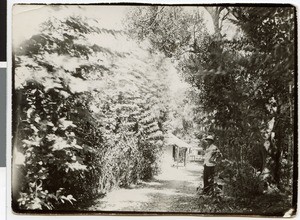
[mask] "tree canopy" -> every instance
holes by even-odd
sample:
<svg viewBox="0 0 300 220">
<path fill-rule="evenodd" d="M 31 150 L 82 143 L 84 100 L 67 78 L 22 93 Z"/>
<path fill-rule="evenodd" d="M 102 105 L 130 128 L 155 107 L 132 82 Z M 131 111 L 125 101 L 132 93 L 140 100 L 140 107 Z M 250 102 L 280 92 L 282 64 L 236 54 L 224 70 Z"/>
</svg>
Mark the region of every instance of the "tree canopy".
<svg viewBox="0 0 300 220">
<path fill-rule="evenodd" d="M 294 141 L 295 65 L 295 12 L 293 7 L 238 7 L 208 6 L 204 8 L 211 17 L 214 33 L 210 35 L 205 29 L 203 15 L 200 10 L 192 13 L 179 7 L 175 9 L 162 6 L 142 8 L 134 10 L 142 16 L 142 20 L 134 16 L 131 24 L 138 38 L 147 37 L 153 45 L 167 55 L 176 58 L 182 75 L 196 90 L 190 98 L 195 104 L 194 108 L 199 130 L 203 133 L 214 133 L 218 138 L 218 144 L 228 159 L 242 164 L 234 168 L 239 176 L 241 167 L 252 166 L 259 172 L 258 178 L 268 178 L 267 183 L 291 192 L 291 188 Z M 223 29 L 229 23 L 235 27 L 236 34 L 229 38 L 224 33 Z M 161 37 L 178 43 L 176 47 L 166 50 L 168 43 L 157 40 Z M 173 28 L 168 28 L 163 32 L 159 32 L 154 28 L 167 27 L 171 23 Z M 151 21 L 151 29 L 149 24 L 141 21 Z"/>
<path fill-rule="evenodd" d="M 92 21 L 77 17 L 69 17 L 65 20 L 51 18 L 41 26 L 40 34 L 33 36 L 15 50 L 14 118 L 14 147 L 23 154 L 25 158 L 23 171 L 18 171 L 25 176 L 22 180 L 24 184 L 20 184 L 21 197 L 15 195 L 21 209 L 53 209 L 66 200 L 70 203 L 87 199 L 104 193 L 116 186 L 124 186 L 137 181 L 150 178 L 157 172 L 160 152 L 163 141 L 164 124 L 166 120 L 166 105 L 168 98 L 168 89 L 166 83 L 169 61 L 160 53 L 151 54 L 143 47 L 131 40 L 122 32 L 98 28 Z M 16 176 L 15 182 L 21 177 Z"/>
<path fill-rule="evenodd" d="M 226 183 L 228 197 L 238 199 L 260 197 L 274 191 L 280 196 L 285 195 L 290 203 L 295 188 L 293 184 L 295 147 L 295 99 L 296 89 L 295 8 L 287 5 L 280 7 L 218 6 L 192 7 L 155 5 L 131 7 L 124 24 L 127 30 L 119 31 L 102 28 L 97 20 L 74 16 L 59 18 L 52 16 L 40 26 L 39 31 L 13 50 L 13 139 L 14 155 L 21 154 L 23 160 L 19 162 L 17 157 L 13 157 L 13 206 L 15 210 L 56 209 L 73 209 L 90 199 L 103 195 L 116 187 L 125 187 L 143 180 L 149 180 L 159 172 L 162 149 L 165 145 L 165 135 L 171 133 L 198 147 L 202 146 L 203 137 L 208 134 L 214 135 L 223 157 L 217 168 L 217 179 Z M 211 202 L 214 208 L 226 201 L 219 193 Z M 208 19 L 212 27 L 207 26 Z"/>
</svg>

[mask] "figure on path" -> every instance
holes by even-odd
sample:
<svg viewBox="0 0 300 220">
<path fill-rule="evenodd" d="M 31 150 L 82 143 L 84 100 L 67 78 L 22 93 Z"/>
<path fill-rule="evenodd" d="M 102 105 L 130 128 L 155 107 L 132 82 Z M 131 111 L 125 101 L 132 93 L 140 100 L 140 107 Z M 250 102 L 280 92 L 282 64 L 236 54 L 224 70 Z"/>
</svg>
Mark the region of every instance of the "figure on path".
<svg viewBox="0 0 300 220">
<path fill-rule="evenodd" d="M 211 135 L 209 135 L 204 139 L 206 143 L 207 143 L 204 158 L 204 165 L 203 182 L 204 184 L 202 193 L 211 195 L 213 192 L 214 179 L 215 171 L 215 167 L 217 163 L 217 159 L 221 156 L 221 154 L 218 148 L 214 144 L 214 137 Z"/>
</svg>

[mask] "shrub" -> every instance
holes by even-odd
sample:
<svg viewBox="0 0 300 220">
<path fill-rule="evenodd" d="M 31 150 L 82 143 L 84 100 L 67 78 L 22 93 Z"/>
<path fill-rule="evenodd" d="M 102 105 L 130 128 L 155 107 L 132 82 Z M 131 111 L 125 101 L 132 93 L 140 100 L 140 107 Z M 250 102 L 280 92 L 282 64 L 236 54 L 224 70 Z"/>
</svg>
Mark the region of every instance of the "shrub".
<svg viewBox="0 0 300 220">
<path fill-rule="evenodd" d="M 224 193 L 229 196 L 238 197 L 254 197 L 260 195 L 262 195 L 265 187 L 265 183 L 260 176 L 256 169 L 252 167 L 249 163 L 234 162 L 224 159 L 218 166 L 218 174 L 217 179 L 222 181 L 224 185 Z"/>
<path fill-rule="evenodd" d="M 49 209 L 71 209 L 95 197 L 106 193 L 114 187 L 125 186 L 136 182 L 140 179 L 150 179 L 157 171 L 157 161 L 163 137 L 164 117 L 166 109 L 164 79 L 167 68 L 164 57 L 157 54 L 151 54 L 133 42 L 129 42 L 124 33 L 106 30 L 91 26 L 86 20 L 76 17 L 70 17 L 63 20 L 52 18 L 42 25 L 41 33 L 32 37 L 15 51 L 15 61 L 14 65 L 15 79 L 13 98 L 13 128 L 14 148 L 23 154 L 25 159 L 19 180 L 25 183 L 15 188 L 13 193 L 16 210 Z M 130 48 L 124 52 L 117 50 L 121 48 L 104 48 L 102 40 L 98 45 L 89 43 L 89 35 L 108 35 L 111 39 L 126 43 Z M 62 60 L 69 60 L 65 64 Z M 138 55 L 140 60 L 135 61 Z"/>
</svg>

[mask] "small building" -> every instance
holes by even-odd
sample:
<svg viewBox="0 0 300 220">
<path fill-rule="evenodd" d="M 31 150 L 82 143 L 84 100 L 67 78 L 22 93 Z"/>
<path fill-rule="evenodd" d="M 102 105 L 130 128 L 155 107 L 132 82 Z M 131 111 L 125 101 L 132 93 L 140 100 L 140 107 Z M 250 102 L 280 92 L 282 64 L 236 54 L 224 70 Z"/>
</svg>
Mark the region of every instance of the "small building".
<svg viewBox="0 0 300 220">
<path fill-rule="evenodd" d="M 189 161 L 203 161 L 203 158 L 204 152 L 203 148 L 199 147 L 193 147 L 189 149 Z"/>
<path fill-rule="evenodd" d="M 174 135 L 172 134 L 168 134 L 166 138 L 165 137 L 166 144 L 164 148 L 163 155 L 163 164 L 167 165 L 168 166 L 185 166 L 187 163 L 190 150 L 192 147 L 188 144 Z"/>
</svg>

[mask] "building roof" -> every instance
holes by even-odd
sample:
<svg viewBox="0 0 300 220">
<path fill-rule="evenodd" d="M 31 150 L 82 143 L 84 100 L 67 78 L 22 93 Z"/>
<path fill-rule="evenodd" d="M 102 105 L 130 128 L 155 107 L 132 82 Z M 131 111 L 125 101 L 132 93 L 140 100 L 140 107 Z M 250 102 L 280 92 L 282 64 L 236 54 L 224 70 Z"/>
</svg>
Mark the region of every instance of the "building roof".
<svg viewBox="0 0 300 220">
<path fill-rule="evenodd" d="M 174 135 L 170 133 L 170 134 L 167 135 L 165 139 L 166 140 L 166 144 L 169 145 L 177 145 L 178 147 L 185 148 L 191 148 L 192 146 L 188 144 Z"/>
</svg>

